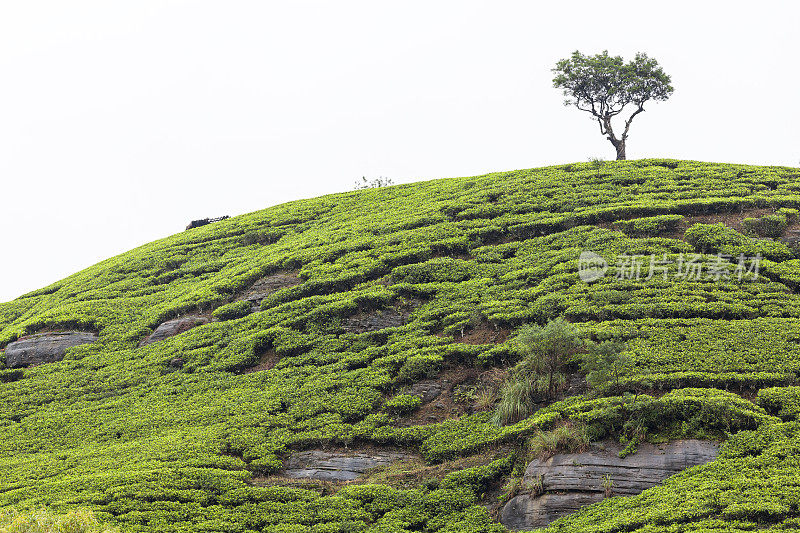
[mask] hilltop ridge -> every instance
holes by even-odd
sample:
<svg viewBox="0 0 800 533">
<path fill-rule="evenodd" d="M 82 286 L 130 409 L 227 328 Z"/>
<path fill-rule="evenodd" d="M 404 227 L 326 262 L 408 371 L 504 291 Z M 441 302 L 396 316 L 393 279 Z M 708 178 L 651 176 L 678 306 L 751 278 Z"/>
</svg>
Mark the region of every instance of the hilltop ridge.
<svg viewBox="0 0 800 533">
<path fill-rule="evenodd" d="M 558 491 L 530 485 L 531 441 L 579 425 L 592 443 L 661 443 L 678 440 L 721 442 L 720 452 L 637 496 L 610 492 L 550 524 L 550 532 L 746 531 L 800 527 L 800 432 L 797 425 L 800 365 L 800 169 L 648 159 L 595 164 L 579 163 L 354 191 L 298 201 L 196 227 L 135 249 L 0 306 L 0 507 L 71 509 L 88 506 L 101 519 L 130 531 L 382 531 L 503 531 L 502 509 L 515 495 L 552 496 Z M 501 428 L 490 417 L 504 379 L 519 355 L 513 334 L 521 325 L 565 317 L 588 339 L 625 339 L 634 365 L 619 381 L 591 388 L 575 363 L 555 402 L 542 401 L 533 416 Z M 40 339 L 69 333 L 82 341 L 35 361 L 17 355 Z M 588 283 L 581 279 L 580 253 L 589 251 L 606 262 L 599 278 Z M 680 268 L 693 257 L 696 278 Z"/>
</svg>

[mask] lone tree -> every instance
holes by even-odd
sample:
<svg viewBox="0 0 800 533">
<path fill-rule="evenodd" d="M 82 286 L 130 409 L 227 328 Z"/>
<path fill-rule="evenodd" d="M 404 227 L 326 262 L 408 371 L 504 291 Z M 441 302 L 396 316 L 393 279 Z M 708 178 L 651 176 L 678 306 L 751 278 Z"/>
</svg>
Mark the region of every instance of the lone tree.
<svg viewBox="0 0 800 533">
<path fill-rule="evenodd" d="M 634 60 L 625 64 L 621 56 L 609 56 L 607 51 L 593 56 L 586 56 L 575 50 L 570 58 L 560 60 L 552 70 L 556 75 L 553 82 L 555 88 L 562 89 L 566 97 L 565 105 L 575 105 L 578 109 L 589 112 L 599 123 L 601 132 L 612 144 L 616 150 L 617 160 L 626 160 L 625 146 L 631 124 L 635 116 L 644 111 L 644 103 L 650 100 L 667 100 L 674 90 L 669 76 L 665 74 L 655 59 L 649 58 L 645 53 L 637 53 Z M 624 128 L 621 135 L 617 136 L 612 127 L 611 119 L 620 114 L 630 103 L 633 107 L 633 111 L 624 122 Z"/>
</svg>

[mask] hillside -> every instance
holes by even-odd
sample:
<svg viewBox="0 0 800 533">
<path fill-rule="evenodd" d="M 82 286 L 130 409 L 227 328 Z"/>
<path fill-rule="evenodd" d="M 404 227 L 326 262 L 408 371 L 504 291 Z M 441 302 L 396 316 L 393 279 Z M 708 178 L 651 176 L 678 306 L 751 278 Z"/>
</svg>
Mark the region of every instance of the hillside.
<svg viewBox="0 0 800 533">
<path fill-rule="evenodd" d="M 730 532 L 800 528 L 800 250 L 800 169 L 641 159 L 596 166 L 583 163 L 350 192 L 294 202 L 191 229 L 105 261 L 61 281 L 0 306 L 0 476 L 0 508 L 69 510 L 84 508 L 124 531 L 502 532 L 503 505 L 514 496 L 557 498 L 560 490 L 530 486 L 524 470 L 536 459 L 527 444 L 565 428 L 581 426 L 593 442 L 640 444 L 632 459 L 667 441 L 723 443 L 713 461 L 682 471 L 640 494 L 618 492 L 551 523 L 546 532 Z M 490 420 L 498 391 L 519 355 L 514 333 L 522 325 L 558 318 L 569 320 L 587 339 L 625 339 L 634 363 L 619 380 L 591 388 L 574 364 L 559 396 L 522 421 L 500 427 Z M 581 281 L 578 257 L 587 250 L 606 258 L 609 269 L 593 283 Z M 680 272 L 683 258 L 699 254 L 703 277 Z M 295 471 L 354 472 L 345 480 L 291 473 Z M 625 274 L 633 255 L 643 257 L 640 279 Z M 739 258 L 759 258 L 756 273 L 750 260 L 741 276 Z M 319 468 L 319 458 L 336 460 L 342 468 Z M 663 268 L 647 276 L 652 256 Z"/>
</svg>

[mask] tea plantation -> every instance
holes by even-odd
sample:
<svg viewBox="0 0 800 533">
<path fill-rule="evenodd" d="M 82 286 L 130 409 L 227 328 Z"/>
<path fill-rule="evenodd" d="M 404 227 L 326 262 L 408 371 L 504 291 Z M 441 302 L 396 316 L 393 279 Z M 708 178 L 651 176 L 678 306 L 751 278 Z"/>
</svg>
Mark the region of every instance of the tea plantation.
<svg viewBox="0 0 800 533">
<path fill-rule="evenodd" d="M 107 260 L 52 285 L 0 305 L 0 510 L 91 513 L 108 526 L 135 532 L 503 532 L 495 513 L 528 462 L 527 441 L 537 434 L 572 423 L 584 427 L 593 440 L 700 438 L 724 441 L 717 460 L 685 471 L 635 497 L 610 497 L 551 524 L 547 532 L 693 532 L 800 531 L 800 250 L 792 239 L 800 205 L 800 169 L 661 160 L 611 162 L 600 168 L 584 163 L 354 191 L 290 203 L 194 228 Z M 559 316 L 569 321 L 588 339 L 626 341 L 633 363 L 619 379 L 591 389 L 575 364 L 569 367 L 572 385 L 529 418 L 503 427 L 492 422 L 493 391 L 519 356 L 513 332 L 524 324 L 542 324 Z M 303 482 L 280 476 L 286 460 L 300 450 L 352 450 L 361 448 L 402 450 L 416 455 L 416 477 L 385 475 L 347 484 Z M 2 349 L 28 334 L 76 330 L 99 333 L 99 341 L 70 349 L 62 361 L 7 369 Z M 492 386 L 469 381 L 447 413 L 422 404 L 411 387 L 461 373 L 495 377 Z M 141 344 L 163 322 L 183 316 L 204 316 L 208 322 L 158 342 Z M 579 255 L 590 250 L 608 261 L 603 277 L 591 283 L 581 281 Z M 254 305 L 244 297 L 264 278 L 281 281 Z"/>
</svg>

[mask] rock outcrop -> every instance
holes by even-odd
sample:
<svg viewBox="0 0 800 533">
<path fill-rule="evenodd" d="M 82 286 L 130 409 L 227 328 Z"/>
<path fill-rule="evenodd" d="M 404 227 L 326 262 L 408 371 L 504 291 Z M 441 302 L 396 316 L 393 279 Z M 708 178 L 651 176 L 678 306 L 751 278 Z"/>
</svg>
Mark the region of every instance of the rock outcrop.
<svg viewBox="0 0 800 533">
<path fill-rule="evenodd" d="M 667 478 L 687 468 L 709 462 L 717 458 L 719 443 L 696 440 L 678 440 L 663 445 L 640 444 L 636 453 L 620 459 L 618 455 L 621 448 L 617 444 L 595 445 L 585 453 L 558 454 L 546 460 L 530 462 L 523 477 L 523 486 L 528 487 L 541 483 L 544 493 L 540 495 L 524 494 L 514 497 L 503 508 L 500 515 L 501 522 L 510 529 L 527 530 L 545 526 L 556 519 L 576 511 L 582 507 L 602 500 L 605 496 L 604 480 L 607 475 L 612 483 L 610 490 L 612 496 L 626 496 L 635 495 L 660 483 Z"/>
<path fill-rule="evenodd" d="M 389 464 L 393 462 L 411 457 L 408 453 L 392 451 L 368 453 L 364 452 L 328 452 L 317 450 L 313 450 L 294 453 L 288 460 L 284 469 L 278 475 L 290 478 L 301 478 L 340 482 L 355 480 L 372 468 Z"/>
<path fill-rule="evenodd" d="M 445 386 L 449 384 L 446 379 L 444 382 L 432 381 L 418 382 L 411 386 L 408 393 L 414 395 L 420 396 L 423 403 L 428 403 L 440 396 L 443 391 Z"/>
<path fill-rule="evenodd" d="M 303 282 L 303 280 L 292 274 L 279 273 L 263 277 L 256 282 L 237 300 L 241 300 L 250 302 L 254 312 L 260 308 L 261 301 L 271 294 L 281 289 L 295 286 Z"/>
<path fill-rule="evenodd" d="M 380 330 L 391 327 L 398 327 L 404 325 L 410 314 L 392 309 L 386 310 L 378 310 L 371 313 L 353 316 L 347 318 L 343 320 L 342 327 L 346 332 L 355 333 L 362 333 Z"/>
<path fill-rule="evenodd" d="M 7 345 L 5 350 L 6 366 L 10 368 L 24 367 L 53 362 L 62 360 L 67 350 L 73 347 L 97 341 L 98 337 L 97 333 L 74 331 L 54 332 L 35 334 L 23 337 Z"/>
<path fill-rule="evenodd" d="M 167 321 L 159 325 L 152 334 L 141 341 L 139 346 L 142 346 L 161 341 L 172 336 L 185 332 L 197 326 L 205 324 L 209 322 L 208 318 L 201 316 L 192 315 Z"/>
</svg>

